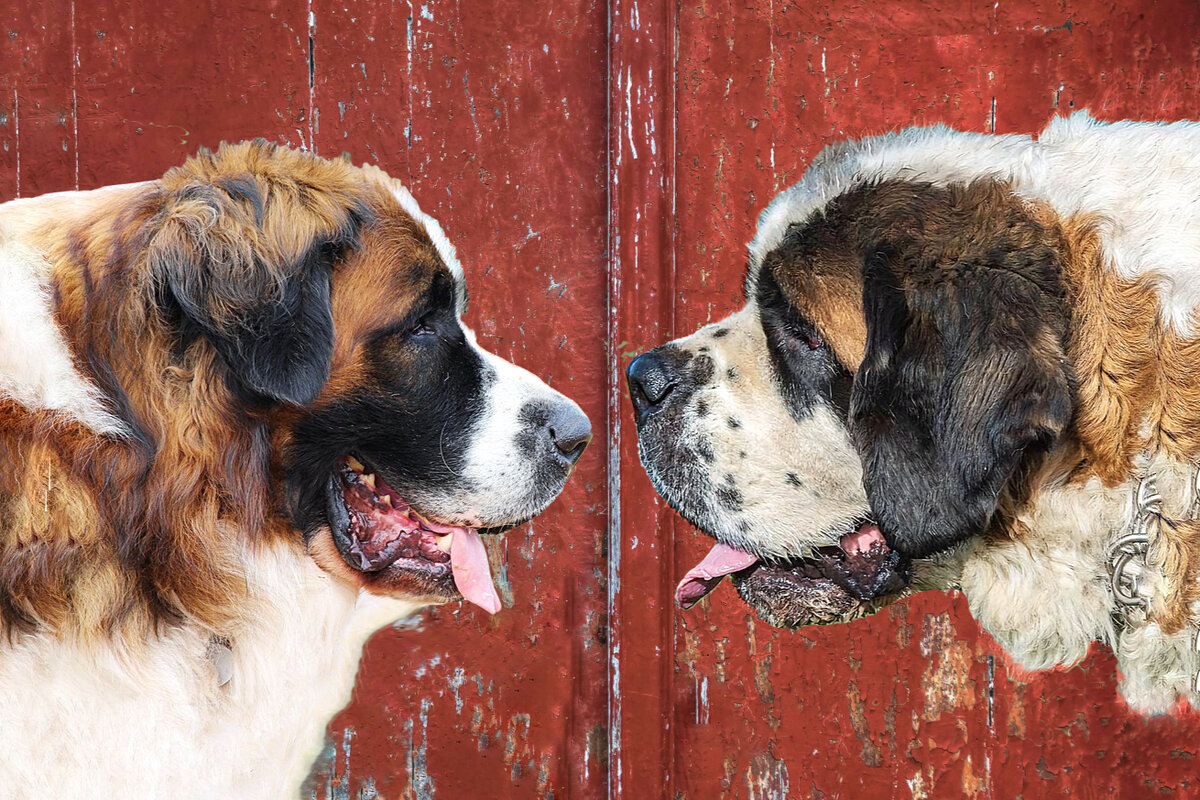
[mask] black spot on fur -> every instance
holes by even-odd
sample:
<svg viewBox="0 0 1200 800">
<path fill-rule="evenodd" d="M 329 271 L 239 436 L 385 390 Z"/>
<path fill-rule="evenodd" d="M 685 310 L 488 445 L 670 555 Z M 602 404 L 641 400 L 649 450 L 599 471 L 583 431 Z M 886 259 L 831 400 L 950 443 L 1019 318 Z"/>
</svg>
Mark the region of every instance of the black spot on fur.
<svg viewBox="0 0 1200 800">
<path fill-rule="evenodd" d="M 696 453 L 707 463 L 712 464 L 715 460 L 715 456 L 710 443 L 707 438 L 702 437 L 697 439 L 695 446 Z"/>
<path fill-rule="evenodd" d="M 542 440 L 541 431 L 549 425 L 550 411 L 544 406 L 540 404 L 525 404 L 518 413 L 518 419 L 521 424 L 521 431 L 515 438 L 515 444 L 525 457 L 531 457 L 542 447 Z"/>
<path fill-rule="evenodd" d="M 728 380 L 732 381 L 736 381 L 738 378 L 738 373 L 735 367 L 729 367 L 726 372 L 726 376 Z"/>
<path fill-rule="evenodd" d="M 729 330 L 725 328 L 719 328 L 713 332 L 712 337 L 715 338 L 723 338 L 729 334 Z"/>
<path fill-rule="evenodd" d="M 696 403 L 695 413 L 698 418 L 706 418 L 710 412 L 707 402 L 702 399 Z"/>
<path fill-rule="evenodd" d="M 803 482 L 797 474 L 793 472 L 788 472 L 786 476 L 787 482 L 791 485 L 797 487 L 801 487 L 804 485 Z"/>
<path fill-rule="evenodd" d="M 728 417 L 727 420 L 727 425 L 732 429 L 737 429 L 741 427 L 742 423 L 734 417 Z"/>
<path fill-rule="evenodd" d="M 728 485 L 720 485 L 715 492 L 715 496 L 719 504 L 725 509 L 732 512 L 738 512 L 742 510 L 744 502 L 743 494 L 735 487 Z"/>
</svg>

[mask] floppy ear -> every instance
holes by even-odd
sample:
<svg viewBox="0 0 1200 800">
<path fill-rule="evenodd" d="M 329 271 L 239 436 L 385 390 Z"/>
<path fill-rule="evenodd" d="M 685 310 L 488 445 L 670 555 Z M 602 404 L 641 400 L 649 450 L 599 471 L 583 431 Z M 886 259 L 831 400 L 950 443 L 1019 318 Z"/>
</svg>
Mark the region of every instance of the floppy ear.
<svg viewBox="0 0 1200 800">
<path fill-rule="evenodd" d="M 367 211 L 345 176 L 337 176 L 333 164 L 257 142 L 201 156 L 163 178 L 168 188 L 163 222 L 150 243 L 147 262 L 161 302 L 178 322 L 183 344 L 203 336 L 224 362 L 232 390 L 251 399 L 303 404 L 315 399 L 329 376 L 334 334 L 330 295 L 331 270 L 346 248 L 353 246 Z M 222 163 L 231 161 L 247 171 L 221 176 Z"/>
<path fill-rule="evenodd" d="M 908 556 L 923 557 L 985 531 L 1005 490 L 1053 444 L 1071 417 L 1071 397 L 1063 349 L 1067 312 L 1061 273 L 1064 254 L 1055 237 L 1012 203 L 996 205 L 997 195 L 973 196 L 970 188 L 940 192 L 939 208 L 923 209 L 915 232 L 874 243 L 865 254 L 863 299 L 867 328 L 866 351 L 852 390 L 850 424 L 863 463 L 866 494 L 890 546 Z M 984 225 L 979 216 L 1000 213 Z"/>
</svg>

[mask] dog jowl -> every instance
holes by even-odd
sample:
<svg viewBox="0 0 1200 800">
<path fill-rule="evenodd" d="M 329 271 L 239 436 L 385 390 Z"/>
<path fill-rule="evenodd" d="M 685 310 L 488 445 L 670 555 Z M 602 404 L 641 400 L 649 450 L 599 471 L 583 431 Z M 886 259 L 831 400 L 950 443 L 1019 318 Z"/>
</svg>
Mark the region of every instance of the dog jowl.
<svg viewBox="0 0 1200 800">
<path fill-rule="evenodd" d="M 741 596 L 774 625 L 793 626 L 853 620 L 920 589 L 963 589 L 975 616 L 1021 665 L 1034 669 L 1076 662 L 1095 640 L 1113 645 L 1121 664 L 1123 695 L 1140 710 L 1162 710 L 1182 697 L 1193 702 L 1200 538 L 1191 500 L 1200 448 L 1200 390 L 1194 295 L 1200 253 L 1177 230 L 1200 231 L 1200 214 L 1169 209 L 1149 170 L 1133 183 L 1120 177 L 1131 143 L 1200 153 L 1200 124 L 1099 123 L 1081 114 L 1054 121 L 1039 139 L 918 128 L 825 149 L 795 186 L 779 195 L 762 215 L 750 251 L 742 310 L 638 356 L 626 370 L 643 464 L 656 490 L 683 516 L 716 541 L 710 553 L 679 582 L 677 601 L 691 606 L 729 575 Z M 1154 477 L 1163 497 L 1162 522 L 1136 566 L 1134 579 L 1118 597 L 1110 553 L 1138 522 L 1130 497 L 1145 475 Z"/>
</svg>

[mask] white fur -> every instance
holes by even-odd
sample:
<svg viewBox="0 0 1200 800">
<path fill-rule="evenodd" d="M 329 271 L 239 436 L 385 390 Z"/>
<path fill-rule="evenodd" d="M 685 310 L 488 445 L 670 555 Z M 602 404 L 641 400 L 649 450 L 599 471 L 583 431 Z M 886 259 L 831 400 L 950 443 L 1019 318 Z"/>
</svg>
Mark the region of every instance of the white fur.
<svg viewBox="0 0 1200 800">
<path fill-rule="evenodd" d="M 472 489 L 443 498 L 424 498 L 422 506 L 428 513 L 463 524 L 477 525 L 486 520 L 521 520 L 542 509 L 529 507 L 530 497 L 546 494 L 535 487 L 537 462 L 518 450 L 514 439 L 529 427 L 520 417 L 522 411 L 531 404 L 541 403 L 546 408 L 568 405 L 582 417 L 584 412 L 573 401 L 550 388 L 530 372 L 485 350 L 477 344 L 475 334 L 460 321 L 465 335 L 486 366 L 485 379 L 490 381 L 486 395 L 483 427 L 473 436 L 462 477 Z M 423 212 L 409 191 L 398 181 L 391 178 L 390 189 L 406 212 L 425 228 L 438 253 L 456 280 L 459 316 L 466 312 L 465 275 L 454 249 L 437 221 Z M 477 519 L 462 519 L 461 508 L 476 509 Z M 551 495 L 544 498 L 547 503 L 552 499 Z"/>
<path fill-rule="evenodd" d="M 424 227 L 440 257 L 460 285 L 465 281 L 464 270 L 457 257 L 456 250 L 448 239 L 438 221 L 422 211 L 419 205 L 408 189 L 398 181 L 393 179 L 391 185 L 393 194 L 406 212 Z"/>
<path fill-rule="evenodd" d="M 269 798 L 295 797 L 322 743 L 325 724 L 349 700 L 361 647 L 372 632 L 418 608 L 411 603 L 361 592 L 328 576 L 301 547 L 245 553 L 248 594 L 244 625 L 232 632 L 233 677 L 222 687 L 209 654 L 210 632 L 194 625 L 173 626 L 153 641 L 70 644 L 45 633 L 18 636 L 0 644 L 0 800 L 43 798 Z M 88 192 L 62 193 L 0 204 L 0 393 L 29 408 L 55 411 L 102 434 L 122 436 L 125 427 L 108 411 L 96 387 L 79 374 L 50 307 L 49 266 L 42 254 L 25 242 L 46 220 L 67 224 L 131 185 Z"/>
<path fill-rule="evenodd" d="M 40 631 L 0 642 L 0 800 L 134 798 L 274 800 L 296 796 L 321 745 L 327 720 L 349 700 L 362 645 L 376 629 L 417 609 L 416 603 L 364 593 L 329 575 L 297 544 L 244 552 L 247 598 L 241 625 L 221 633 L 231 638 L 232 678 L 223 685 L 210 651 L 212 633 L 195 624 L 167 626 L 160 635 L 143 642 L 103 641 L 79 646 Z M 49 265 L 29 242 L 42 226 L 68 224 L 130 186 L 15 201 L 0 208 L 0 393 L 30 408 L 53 410 L 106 434 L 121 435 L 121 423 L 105 408 L 99 391 L 77 372 L 50 305 Z M 492 416 L 472 450 L 468 472 L 479 484 L 480 519 L 503 519 L 494 506 L 517 506 L 524 491 L 522 518 L 542 509 L 562 485 L 541 487 L 537 509 L 529 508 L 530 485 L 512 448 L 522 404 L 529 401 L 570 402 L 525 371 L 479 349 L 493 379 L 484 413 Z M 402 187 L 396 197 L 427 231 L 459 284 L 460 312 L 465 294 L 460 266 L 438 223 L 422 213 Z M 461 506 L 441 516 L 457 516 Z"/>
<path fill-rule="evenodd" d="M 1094 478 L 1085 484 L 1050 488 L 1020 520 L 1033 532 L 1017 541 L 974 540 L 954 556 L 962 576 L 955 584 L 965 592 L 973 615 L 995 637 L 1017 664 L 1032 670 L 1076 663 L 1084 657 L 1092 640 L 1112 645 L 1122 677 L 1121 694 L 1132 707 L 1147 714 L 1169 711 L 1180 697 L 1200 708 L 1200 698 L 1193 689 L 1200 658 L 1194 648 L 1196 629 L 1188 627 L 1169 636 L 1138 612 L 1124 625 L 1113 625 L 1114 603 L 1109 586 L 1105 555 L 1113 541 L 1128 531 L 1133 515 L 1133 484 L 1107 490 Z M 1188 518 L 1192 490 L 1192 468 L 1161 457 L 1143 466 L 1154 473 L 1163 499 L 1163 514 L 1169 519 Z M 1136 566 L 1141 594 L 1153 604 L 1164 592 L 1163 576 L 1156 566 L 1159 554 L 1153 541 L 1146 567 Z"/>
<path fill-rule="evenodd" d="M 530 372 L 480 347 L 473 332 L 464 326 L 468 340 L 485 364 L 485 409 L 479 416 L 481 424 L 474 433 L 467 453 L 462 476 L 469 489 L 453 499 L 457 508 L 474 508 L 481 519 L 466 522 L 478 524 L 485 520 L 521 520 L 542 509 L 529 507 L 530 498 L 543 496 L 547 503 L 553 496 L 537 485 L 540 460 L 521 451 L 517 437 L 530 432 L 530 423 L 521 417 L 525 410 L 536 406 L 546 411 L 569 406 L 572 413 L 585 417 L 576 402 L 555 391 Z"/>
<path fill-rule="evenodd" d="M 845 428 L 828 407 L 816 406 L 803 420 L 795 420 L 777 389 L 757 306 L 752 298 L 745 308 L 672 344 L 695 359 L 712 359 L 712 377 L 696 388 L 671 421 L 650 421 L 638 440 L 642 461 L 657 489 L 678 509 L 720 541 L 765 556 L 785 557 L 837 542 L 868 511 L 860 461 Z M 660 469 L 661 460 L 679 464 L 678 451 L 668 456 L 657 449 L 681 447 L 706 448 L 712 459 L 690 458 L 687 476 L 674 468 Z M 721 493 L 736 493 L 739 503 L 722 502 Z"/>
<path fill-rule="evenodd" d="M 5 309 L 0 316 L 0 396 L 10 397 L 29 409 L 53 411 L 82 422 L 97 433 L 118 436 L 126 434 L 125 426 L 110 412 L 97 388 L 74 368 L 71 355 L 51 309 L 49 265 L 43 255 L 24 241 L 36 221 L 45 221 L 44 209 L 53 203 L 55 219 L 65 219 L 89 209 L 106 197 L 108 191 L 61 193 L 34 199 L 14 201 L 0 205 L 0 297 Z"/>
<path fill-rule="evenodd" d="M 193 625 L 174 627 L 150 642 L 73 646 L 41 633 L 21 638 L 0 652 L 0 800 L 138 798 L 277 800 L 296 796 L 321 746 L 327 720 L 349 700 L 361 647 L 374 630 L 415 610 L 414 604 L 357 591 L 325 574 L 301 548 L 282 547 L 246 555 L 249 598 L 244 625 L 232 634 L 233 677 L 222 687 L 208 652 L 209 632 Z"/>
</svg>

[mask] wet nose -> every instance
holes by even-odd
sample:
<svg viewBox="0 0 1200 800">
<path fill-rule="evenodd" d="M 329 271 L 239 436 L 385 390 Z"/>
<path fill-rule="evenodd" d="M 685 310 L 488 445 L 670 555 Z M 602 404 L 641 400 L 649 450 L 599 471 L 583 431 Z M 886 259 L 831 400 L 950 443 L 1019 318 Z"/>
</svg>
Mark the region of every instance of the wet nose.
<svg viewBox="0 0 1200 800">
<path fill-rule="evenodd" d="M 635 358 L 626 370 L 626 374 L 632 402 L 639 421 L 660 407 L 675 387 L 676 383 L 669 374 L 665 360 L 655 351 L 651 350 Z"/>
<path fill-rule="evenodd" d="M 580 409 L 572 403 L 565 403 L 556 407 L 551 413 L 547 422 L 548 432 L 556 450 L 570 467 L 577 462 L 592 438 L 592 432 L 590 422 Z"/>
</svg>

